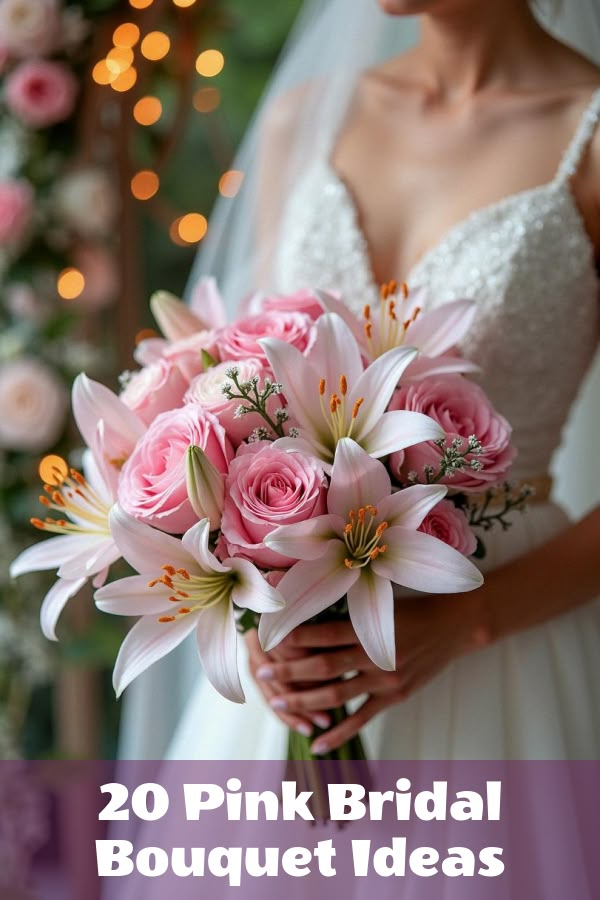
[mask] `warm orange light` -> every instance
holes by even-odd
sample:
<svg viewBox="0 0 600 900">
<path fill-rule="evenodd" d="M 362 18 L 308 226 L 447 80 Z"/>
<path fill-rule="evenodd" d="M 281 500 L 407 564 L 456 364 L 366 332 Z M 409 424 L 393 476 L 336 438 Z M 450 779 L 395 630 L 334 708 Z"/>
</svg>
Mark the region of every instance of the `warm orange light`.
<svg viewBox="0 0 600 900">
<path fill-rule="evenodd" d="M 158 31 L 154 31 L 145 36 L 141 44 L 141 51 L 144 57 L 152 61 L 157 61 L 165 57 L 169 51 L 170 47 L 170 39 L 165 33 Z"/>
<path fill-rule="evenodd" d="M 134 56 L 133 52 L 131 48 L 123 47 L 115 47 L 107 54 L 106 63 L 108 69 L 115 77 L 129 69 L 133 62 Z"/>
<path fill-rule="evenodd" d="M 153 0 L 128 0 L 131 6 L 136 9 L 144 9 L 153 4 Z"/>
<path fill-rule="evenodd" d="M 62 457 L 55 455 L 48 455 L 43 458 L 40 463 L 38 469 L 39 476 L 44 484 L 53 485 L 61 485 L 69 472 L 69 468 L 67 463 Z"/>
<path fill-rule="evenodd" d="M 104 85 L 110 84 L 115 80 L 117 72 L 115 73 L 109 69 L 106 60 L 100 60 L 94 67 L 92 73 L 92 78 L 97 84 Z"/>
<path fill-rule="evenodd" d="M 203 52 L 199 55 L 196 61 L 196 69 L 199 74 L 206 77 L 213 77 L 217 75 L 223 70 L 225 63 L 225 59 L 223 55 L 220 51 L 211 49 Z"/>
<path fill-rule="evenodd" d="M 219 180 L 219 191 L 222 196 L 229 198 L 235 197 L 241 187 L 244 177 L 244 173 L 238 170 L 231 170 L 224 173 Z"/>
<path fill-rule="evenodd" d="M 138 101 L 135 105 L 133 111 L 134 118 L 140 125 L 147 126 L 155 124 L 160 118 L 162 114 L 162 106 L 161 102 L 158 98 L 151 96 L 146 96 Z"/>
<path fill-rule="evenodd" d="M 66 300 L 73 300 L 80 296 L 84 289 L 85 285 L 85 279 L 81 271 L 75 268 L 67 268 L 60 273 L 57 280 L 57 289 L 60 297 Z"/>
<path fill-rule="evenodd" d="M 131 48 L 137 43 L 140 37 L 140 29 L 135 23 L 124 23 L 115 29 L 113 36 L 113 42 L 116 47 Z"/>
<path fill-rule="evenodd" d="M 124 71 L 116 77 L 114 81 L 111 82 L 111 87 L 116 91 L 121 92 L 125 92 L 131 89 L 135 84 L 137 80 L 137 70 L 132 66 Z"/>
<path fill-rule="evenodd" d="M 182 8 L 186 8 L 191 6 L 197 1 L 195 0 L 173 0 L 174 5 Z"/>
<path fill-rule="evenodd" d="M 141 170 L 132 177 L 131 184 L 131 190 L 133 195 L 136 199 L 144 201 L 152 198 L 158 192 L 160 185 L 160 181 L 158 175 L 151 170 Z"/>
<path fill-rule="evenodd" d="M 178 223 L 177 230 L 179 238 L 187 244 L 200 242 L 206 234 L 208 229 L 208 224 L 206 219 L 203 215 L 196 213 L 189 213 L 180 218 Z"/>
<path fill-rule="evenodd" d="M 180 224 L 181 218 L 176 218 L 171 224 L 169 230 L 169 235 L 172 242 L 177 245 L 181 247 L 189 246 L 188 244 L 180 238 L 178 229 Z"/>
<path fill-rule="evenodd" d="M 159 338 L 160 336 L 156 330 L 150 328 L 146 328 L 139 331 L 135 336 L 135 342 L 136 346 L 143 341 L 148 339 Z"/>
<path fill-rule="evenodd" d="M 202 88 L 196 91 L 193 98 L 193 104 L 196 110 L 202 113 L 209 113 L 213 111 L 219 106 L 221 99 L 220 91 L 216 88 L 208 87 L 206 88 Z"/>
</svg>

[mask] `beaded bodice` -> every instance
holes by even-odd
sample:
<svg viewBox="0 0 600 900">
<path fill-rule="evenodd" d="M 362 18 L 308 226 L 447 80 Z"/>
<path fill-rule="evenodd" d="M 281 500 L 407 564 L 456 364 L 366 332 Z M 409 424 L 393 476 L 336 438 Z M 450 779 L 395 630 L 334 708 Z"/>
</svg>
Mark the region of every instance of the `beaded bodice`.
<svg viewBox="0 0 600 900">
<path fill-rule="evenodd" d="M 477 377 L 498 409 L 510 420 L 519 454 L 514 469 L 516 477 L 536 476 L 546 472 L 571 406 L 597 346 L 600 329 L 597 276 L 592 245 L 572 192 L 570 180 L 600 118 L 600 89 L 592 99 L 553 181 L 516 193 L 473 212 L 450 229 L 436 246 L 423 255 L 406 279 L 410 287 L 427 286 L 426 309 L 457 298 L 471 297 L 478 305 L 476 320 L 460 349 L 482 369 Z M 277 286 L 285 292 L 311 286 L 341 291 L 346 303 L 357 313 L 379 293 L 371 271 L 369 250 L 351 194 L 325 158 L 316 161 L 297 185 L 288 202 L 276 262 Z"/>
</svg>

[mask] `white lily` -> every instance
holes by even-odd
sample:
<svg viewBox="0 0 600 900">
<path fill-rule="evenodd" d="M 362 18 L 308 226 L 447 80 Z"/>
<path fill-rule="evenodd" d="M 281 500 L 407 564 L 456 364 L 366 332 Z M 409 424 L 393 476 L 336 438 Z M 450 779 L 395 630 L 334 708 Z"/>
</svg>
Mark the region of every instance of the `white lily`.
<svg viewBox="0 0 600 900">
<path fill-rule="evenodd" d="M 340 299 L 330 293 L 321 291 L 316 292 L 325 311 L 336 313 L 342 317 L 354 335 L 367 359 L 373 360 L 395 347 L 409 346 L 417 348 L 419 353 L 404 373 L 403 381 L 415 380 L 430 375 L 452 372 L 464 373 L 478 371 L 478 367 L 469 361 L 450 352 L 462 339 L 471 327 L 476 311 L 476 302 L 464 299 L 445 303 L 429 312 L 423 312 L 426 289 L 418 288 L 410 292 L 404 283 L 399 289 L 395 281 L 382 286 L 380 302 L 375 310 L 370 304 L 365 305 L 362 319 L 356 317 Z"/>
<path fill-rule="evenodd" d="M 372 456 L 377 458 L 418 443 L 443 437 L 445 432 L 428 416 L 405 411 L 385 412 L 402 374 L 418 353 L 414 348 L 395 348 L 382 355 L 365 369 L 359 346 L 348 326 L 338 315 L 329 313 L 320 317 L 316 324 L 316 339 L 308 359 L 288 343 L 270 338 L 260 341 L 285 396 L 294 422 L 298 425 L 299 437 L 279 439 L 278 446 L 316 456 L 330 472 L 338 440 L 350 436 Z"/>
<path fill-rule="evenodd" d="M 128 616 L 141 616 L 123 642 L 115 665 L 113 683 L 118 696 L 141 673 L 180 644 L 195 629 L 201 663 L 211 683 L 225 697 L 235 702 L 245 702 L 237 665 L 237 633 L 233 605 L 259 612 L 272 612 L 281 608 L 283 601 L 278 591 L 269 585 L 260 573 L 249 561 L 229 558 L 221 564 L 208 548 L 210 525 L 206 518 L 186 532 L 181 541 L 140 522 L 115 505 L 110 515 L 111 531 L 124 557 L 140 575 L 113 582 L 95 593 L 96 605 L 105 612 Z"/>
<path fill-rule="evenodd" d="M 175 341 L 188 337 L 197 332 L 219 328 L 226 324 L 225 304 L 219 292 L 214 278 L 201 278 L 192 292 L 189 305 L 167 291 L 158 291 L 151 297 L 150 304 L 152 313 L 164 336 L 169 341 Z"/>
<path fill-rule="evenodd" d="M 263 648 L 268 652 L 297 626 L 322 612 L 342 597 L 347 596 L 349 615 L 357 635 L 369 657 L 382 669 L 393 670 L 396 666 L 393 583 L 421 591 L 443 593 L 468 591 L 481 586 L 483 579 L 478 569 L 460 553 L 438 539 L 417 530 L 428 512 L 445 496 L 444 486 L 417 485 L 392 493 L 389 475 L 383 464 L 373 459 L 352 440 L 343 439 L 338 443 L 328 496 L 328 514 L 298 524 L 279 527 L 264 539 L 272 550 L 299 560 L 283 577 L 277 587 L 287 603 L 282 611 L 260 617 L 259 636 Z"/>
</svg>

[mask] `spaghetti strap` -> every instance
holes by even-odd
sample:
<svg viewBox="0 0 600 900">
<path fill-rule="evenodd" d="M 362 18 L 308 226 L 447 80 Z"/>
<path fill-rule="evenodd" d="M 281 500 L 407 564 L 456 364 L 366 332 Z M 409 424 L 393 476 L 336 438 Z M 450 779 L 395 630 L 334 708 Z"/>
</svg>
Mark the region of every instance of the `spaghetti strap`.
<svg viewBox="0 0 600 900">
<path fill-rule="evenodd" d="M 594 92 L 588 105 L 582 116 L 576 132 L 563 156 L 554 180 L 560 183 L 567 181 L 575 174 L 586 149 L 594 134 L 600 118 L 600 87 Z"/>
</svg>

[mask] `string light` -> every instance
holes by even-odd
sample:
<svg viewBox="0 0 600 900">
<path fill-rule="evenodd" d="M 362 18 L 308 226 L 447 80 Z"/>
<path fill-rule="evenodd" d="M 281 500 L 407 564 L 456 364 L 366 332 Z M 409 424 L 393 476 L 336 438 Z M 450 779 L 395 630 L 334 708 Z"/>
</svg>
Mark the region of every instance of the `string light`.
<svg viewBox="0 0 600 900">
<path fill-rule="evenodd" d="M 128 0 L 131 6 L 136 9 L 143 9 L 147 8 L 153 4 L 153 0 Z"/>
<path fill-rule="evenodd" d="M 134 175 L 131 181 L 131 190 L 134 197 L 139 200 L 144 201 L 151 199 L 157 192 L 160 186 L 160 181 L 158 176 L 153 170 L 141 170 Z"/>
<path fill-rule="evenodd" d="M 57 288 L 60 298 L 67 300 L 73 300 L 79 297 L 83 291 L 85 286 L 85 279 L 81 271 L 71 267 L 63 270 L 59 275 L 57 281 Z"/>
<path fill-rule="evenodd" d="M 138 41 L 140 37 L 140 29 L 135 23 L 124 23 L 115 29 L 113 36 L 113 42 L 116 47 L 132 48 Z"/>
<path fill-rule="evenodd" d="M 229 170 L 222 175 L 219 181 L 219 191 L 222 196 L 228 198 L 232 198 L 236 196 L 242 184 L 244 177 L 244 173 L 238 170 Z"/>
<path fill-rule="evenodd" d="M 173 4 L 178 7 L 183 8 L 187 8 L 193 5 L 196 1 L 197 0 L 173 0 Z"/>
<path fill-rule="evenodd" d="M 190 213 L 181 217 L 178 222 L 177 231 L 179 238 L 187 244 L 192 244 L 201 241 L 207 233 L 208 225 L 206 218 L 202 215 L 197 213 Z"/>
<path fill-rule="evenodd" d="M 149 60 L 153 61 L 157 61 L 163 58 L 168 54 L 170 47 L 170 39 L 164 32 L 154 31 L 145 36 L 141 44 L 141 51 L 143 56 Z"/>
<path fill-rule="evenodd" d="M 137 70 L 132 66 L 119 74 L 111 83 L 111 87 L 118 92 L 125 92 L 131 89 L 135 84 L 137 80 Z"/>
<path fill-rule="evenodd" d="M 112 83 L 118 75 L 110 70 L 106 60 L 100 60 L 94 67 L 92 74 L 93 79 L 97 84 L 104 85 L 108 85 Z"/>
<path fill-rule="evenodd" d="M 196 61 L 196 69 L 199 74 L 205 77 L 213 77 L 217 75 L 223 70 L 225 63 L 225 59 L 222 53 L 217 50 L 212 49 L 201 52 Z"/>
<path fill-rule="evenodd" d="M 62 457 L 55 455 L 47 455 L 41 461 L 38 468 L 40 478 L 44 484 L 55 485 L 61 485 L 69 473 L 69 468 L 67 463 Z"/>
<path fill-rule="evenodd" d="M 126 71 L 131 67 L 134 57 L 133 51 L 129 48 L 125 47 L 115 47 L 107 54 L 106 61 L 106 65 L 109 71 L 116 76 Z"/>
<path fill-rule="evenodd" d="M 198 89 L 194 94 L 193 101 L 194 108 L 199 112 L 204 113 L 209 113 L 213 111 L 219 106 L 221 99 L 220 91 L 216 88 L 210 87 Z"/>
<path fill-rule="evenodd" d="M 133 115 L 137 123 L 143 126 L 150 126 L 156 123 L 160 118 L 162 114 L 162 103 L 157 97 L 151 96 L 147 96 L 140 99 L 135 105 L 133 111 Z"/>
</svg>

